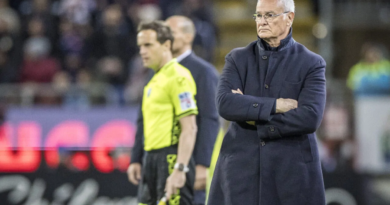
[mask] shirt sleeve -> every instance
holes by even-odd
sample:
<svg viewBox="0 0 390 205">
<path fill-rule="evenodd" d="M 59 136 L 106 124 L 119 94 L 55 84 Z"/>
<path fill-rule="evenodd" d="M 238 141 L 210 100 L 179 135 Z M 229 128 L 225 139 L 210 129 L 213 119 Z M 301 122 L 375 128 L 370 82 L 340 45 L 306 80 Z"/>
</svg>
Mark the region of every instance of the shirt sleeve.
<svg viewBox="0 0 390 205">
<path fill-rule="evenodd" d="M 170 91 L 171 95 L 170 96 L 173 103 L 175 115 L 177 118 L 181 118 L 190 115 L 197 115 L 198 113 L 198 109 L 196 105 L 195 97 L 196 93 L 196 87 L 194 82 L 193 79 L 188 78 L 186 77 L 180 76 L 174 78 L 171 83 Z"/>
</svg>

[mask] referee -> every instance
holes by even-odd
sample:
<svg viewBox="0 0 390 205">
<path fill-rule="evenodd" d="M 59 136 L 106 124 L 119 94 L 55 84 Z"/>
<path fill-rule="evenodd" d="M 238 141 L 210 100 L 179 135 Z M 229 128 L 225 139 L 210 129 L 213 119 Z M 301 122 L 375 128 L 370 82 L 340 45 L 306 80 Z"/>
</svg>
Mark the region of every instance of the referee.
<svg viewBox="0 0 390 205">
<path fill-rule="evenodd" d="M 197 56 L 192 50 L 192 45 L 196 32 L 194 24 L 189 18 L 182 16 L 172 16 L 165 21 L 171 29 L 174 37 L 174 41 L 172 51 L 173 57 L 177 58 L 178 62 L 190 71 L 195 81 L 197 90 L 197 94 L 195 98 L 199 112 L 196 118 L 198 130 L 196 138 L 196 142 L 193 155 L 196 165 L 196 174 L 194 187 L 195 191 L 194 196 L 194 205 L 205 205 L 205 196 L 206 180 L 210 180 L 207 169 L 211 166 L 211 156 L 213 152 L 214 144 L 219 131 L 219 125 L 218 114 L 215 105 L 215 95 L 218 78 L 218 74 L 214 66 Z M 134 184 L 138 184 L 138 181 L 141 176 L 141 168 L 143 153 L 143 123 L 142 114 L 140 114 L 137 124 L 137 129 L 136 140 L 132 152 L 132 159 L 128 171 L 129 180 Z"/>
<path fill-rule="evenodd" d="M 168 200 L 169 204 L 191 205 L 193 201 L 193 189 L 195 177 L 195 165 L 194 161 L 191 157 L 195 144 L 197 128 L 196 121 L 196 116 L 198 111 L 194 97 L 196 94 L 196 86 L 190 71 L 178 63 L 176 59 L 173 59 L 171 49 L 172 49 L 173 37 L 170 28 L 161 21 L 154 21 L 150 23 L 141 23 L 138 28 L 137 42 L 139 47 L 144 66 L 154 70 L 155 74 L 144 89 L 142 108 L 144 131 L 144 149 L 146 153 L 143 159 L 143 170 L 139 186 L 138 197 L 139 203 L 143 205 L 154 205 L 158 201 L 165 196 Z"/>
</svg>

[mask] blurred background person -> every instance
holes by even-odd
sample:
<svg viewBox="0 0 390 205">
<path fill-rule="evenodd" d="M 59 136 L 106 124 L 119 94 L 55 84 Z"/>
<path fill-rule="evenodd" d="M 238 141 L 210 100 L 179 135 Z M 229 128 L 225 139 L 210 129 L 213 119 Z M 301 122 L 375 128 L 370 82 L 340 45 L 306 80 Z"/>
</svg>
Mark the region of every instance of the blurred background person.
<svg viewBox="0 0 390 205">
<path fill-rule="evenodd" d="M 95 71 L 95 75 L 99 82 L 104 82 L 113 87 L 113 92 L 108 94 L 111 95 L 110 99 L 112 99 L 112 104 L 119 105 L 124 105 L 124 84 L 127 77 L 127 73 L 123 63 L 118 57 L 112 56 L 106 56 L 98 61 L 96 65 L 97 69 Z"/>
<path fill-rule="evenodd" d="M 28 26 L 28 32 L 29 36 L 24 45 L 24 57 L 23 62 L 21 67 L 21 71 L 20 82 L 25 83 L 50 83 L 52 80 L 55 73 L 61 69 L 60 65 L 57 59 L 51 56 L 52 45 L 50 41 L 44 34 L 45 29 L 44 25 L 42 21 L 39 17 L 35 17 L 37 18 L 30 19 Z"/>
<path fill-rule="evenodd" d="M 8 31 L 13 34 L 18 34 L 20 30 L 20 18 L 18 14 L 14 9 L 9 6 L 9 0 L 0 0 L 0 19 L 2 19 L 6 23 Z"/>
<path fill-rule="evenodd" d="M 103 12 L 101 19 L 101 24 L 93 34 L 87 39 L 88 45 L 88 51 L 90 60 L 94 62 L 98 60 L 107 56 L 114 56 L 120 59 L 123 64 L 127 64 L 132 57 L 136 54 L 137 48 L 135 42 L 135 35 L 134 31 L 126 21 L 122 12 L 122 8 L 118 5 L 109 5 Z M 125 74 L 124 77 L 128 77 Z"/>
<path fill-rule="evenodd" d="M 20 36 L 17 34 L 12 32 L 10 29 L 12 27 L 12 23 L 5 20 L 6 17 L 0 15 L 0 83 L 14 83 L 18 80 L 19 76 L 19 68 L 21 63 L 22 57 L 22 48 Z"/>
<path fill-rule="evenodd" d="M 361 51 L 362 57 L 359 63 L 355 64 L 351 69 L 348 76 L 347 84 L 350 89 L 358 96 L 365 95 L 390 95 L 390 62 L 387 55 L 387 51 L 385 47 L 377 43 L 365 43 L 362 47 Z"/>
</svg>

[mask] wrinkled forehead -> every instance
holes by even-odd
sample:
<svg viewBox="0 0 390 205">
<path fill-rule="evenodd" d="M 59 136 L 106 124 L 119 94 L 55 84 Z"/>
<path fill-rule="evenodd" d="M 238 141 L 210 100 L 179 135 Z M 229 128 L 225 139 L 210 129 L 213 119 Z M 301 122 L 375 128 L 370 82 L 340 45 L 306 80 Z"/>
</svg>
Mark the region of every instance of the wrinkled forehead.
<svg viewBox="0 0 390 205">
<path fill-rule="evenodd" d="M 279 13 L 284 11 L 284 5 L 282 1 L 280 0 L 260 0 L 257 2 L 256 9 L 256 13 Z"/>
</svg>

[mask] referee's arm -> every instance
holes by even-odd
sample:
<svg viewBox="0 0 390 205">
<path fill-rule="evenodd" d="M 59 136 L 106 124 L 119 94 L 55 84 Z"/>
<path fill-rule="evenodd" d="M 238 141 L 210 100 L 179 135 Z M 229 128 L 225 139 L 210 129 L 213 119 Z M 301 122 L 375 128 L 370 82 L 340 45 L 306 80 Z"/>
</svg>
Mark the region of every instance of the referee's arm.
<svg viewBox="0 0 390 205">
<path fill-rule="evenodd" d="M 196 119 L 195 115 L 190 115 L 180 118 L 181 132 L 179 140 L 177 158 L 176 163 L 181 164 L 188 166 L 195 144 L 197 130 Z M 169 199 L 173 193 L 176 193 L 178 189 L 182 188 L 185 184 L 186 178 L 185 172 L 174 169 L 170 176 L 168 177 L 165 189 L 167 198 Z"/>
<path fill-rule="evenodd" d="M 195 115 L 190 115 L 184 117 L 180 119 L 181 131 L 180 137 L 179 139 L 178 152 L 177 159 L 176 163 L 181 163 L 187 166 L 189 162 L 195 145 L 197 129 L 196 120 Z"/>
</svg>

